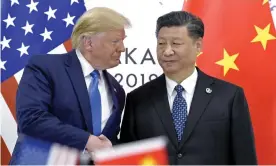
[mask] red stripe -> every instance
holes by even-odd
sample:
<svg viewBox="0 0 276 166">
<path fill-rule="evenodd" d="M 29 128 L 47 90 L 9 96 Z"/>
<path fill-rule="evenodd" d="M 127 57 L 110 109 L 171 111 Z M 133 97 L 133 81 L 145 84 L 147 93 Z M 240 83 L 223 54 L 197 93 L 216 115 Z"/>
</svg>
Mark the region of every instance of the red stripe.
<svg viewBox="0 0 276 166">
<path fill-rule="evenodd" d="M 16 97 L 16 93 L 18 86 L 18 84 L 14 76 L 12 76 L 1 84 L 1 92 L 5 101 L 9 108 L 16 122 L 16 103 L 15 105 Z"/>
<path fill-rule="evenodd" d="M 68 52 L 72 50 L 72 44 L 70 39 L 68 40 L 63 43 L 65 47 L 65 48 L 67 51 Z"/>
<path fill-rule="evenodd" d="M 4 99 L 9 108 L 10 111 L 12 115 L 16 122 L 16 93 L 18 86 L 18 84 L 14 76 L 13 76 L 11 77 L 2 83 L 1 84 L 1 92 Z M 8 165 L 9 162 L 11 158 L 11 154 L 10 154 L 6 145 L 4 141 L 1 136 L 2 147 L 1 145 L 1 165 Z M 67 40 L 67 41 L 63 43 L 67 52 L 71 51 L 72 49 L 72 47 L 71 40 Z"/>
<path fill-rule="evenodd" d="M 15 103 L 16 97 L 16 93 L 18 86 L 18 84 L 14 76 L 11 77 L 2 83 L 1 84 L 1 92 L 4 99 L 16 123 L 16 107 Z M 1 138 L 1 146 L 1 165 L 8 165 L 9 162 L 11 158 L 11 155 L 2 137 Z"/>
<path fill-rule="evenodd" d="M 11 156 L 5 143 L 2 137 L 1 138 L 1 165 L 8 165 L 10 160 Z"/>
<path fill-rule="evenodd" d="M 16 93 L 18 86 L 18 84 L 14 76 L 8 79 L 1 84 L 1 92 L 12 114 L 15 120 L 16 120 L 16 102 L 15 104 L 16 98 Z M 63 43 L 67 52 L 71 51 L 72 49 L 72 44 L 70 39 Z"/>
</svg>

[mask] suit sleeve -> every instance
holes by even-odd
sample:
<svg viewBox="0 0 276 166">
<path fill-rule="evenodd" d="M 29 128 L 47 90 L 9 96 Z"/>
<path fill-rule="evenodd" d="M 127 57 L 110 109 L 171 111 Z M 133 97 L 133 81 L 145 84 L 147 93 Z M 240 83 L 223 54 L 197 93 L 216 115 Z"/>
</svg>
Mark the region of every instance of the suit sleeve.
<svg viewBox="0 0 276 166">
<path fill-rule="evenodd" d="M 51 101 L 53 97 L 52 93 L 53 85 L 45 67 L 40 67 L 43 62 L 40 63 L 31 58 L 29 64 L 25 67 L 23 75 L 18 88 L 16 100 L 16 109 L 19 132 L 30 136 L 42 139 L 47 141 L 54 142 L 62 144 L 82 150 L 84 149 L 89 137 L 90 133 L 73 126 L 65 123 L 59 120 L 56 116 L 51 113 Z"/>
<path fill-rule="evenodd" d="M 124 143 L 131 142 L 136 140 L 135 127 L 135 114 L 132 101 L 131 96 L 132 95 L 128 94 L 126 100 L 126 104 L 124 112 L 124 114 L 121 127 L 120 139 L 120 143 Z"/>
<path fill-rule="evenodd" d="M 248 106 L 243 90 L 240 87 L 235 94 L 233 105 L 232 107 L 231 124 L 231 143 L 232 153 L 234 164 L 239 165 L 256 165 L 257 163 L 256 153 L 255 149 L 254 136 Z"/>
</svg>

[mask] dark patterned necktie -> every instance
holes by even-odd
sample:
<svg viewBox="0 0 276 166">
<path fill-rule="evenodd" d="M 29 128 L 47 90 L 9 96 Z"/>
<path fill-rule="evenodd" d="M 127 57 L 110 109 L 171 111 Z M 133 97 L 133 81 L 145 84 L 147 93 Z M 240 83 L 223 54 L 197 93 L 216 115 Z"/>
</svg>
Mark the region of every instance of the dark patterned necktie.
<svg viewBox="0 0 276 166">
<path fill-rule="evenodd" d="M 178 141 L 180 142 L 182 138 L 184 127 L 185 129 L 185 125 L 187 118 L 187 105 L 186 101 L 183 96 L 182 93 L 184 90 L 184 89 L 181 85 L 177 85 L 174 89 L 177 93 L 176 97 L 175 98 L 173 103 L 172 114 L 173 119 L 175 128 L 177 135 Z"/>
</svg>

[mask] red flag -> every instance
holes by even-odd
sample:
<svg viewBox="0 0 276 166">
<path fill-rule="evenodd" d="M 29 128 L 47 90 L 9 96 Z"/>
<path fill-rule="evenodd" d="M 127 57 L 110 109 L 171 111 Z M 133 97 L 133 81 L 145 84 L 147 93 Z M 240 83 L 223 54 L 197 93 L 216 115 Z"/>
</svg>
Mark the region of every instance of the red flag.
<svg viewBox="0 0 276 166">
<path fill-rule="evenodd" d="M 184 10 L 188 11 L 202 18 L 205 25 L 204 47 L 202 53 L 198 56 L 197 65 L 204 71 L 209 74 L 236 84 L 244 88 L 248 102 L 254 130 L 257 154 L 259 164 L 276 164 L 276 64 L 276 34 L 269 6 L 268 0 L 213 0 L 211 3 L 210 0 L 188 0 L 184 5 Z"/>
<path fill-rule="evenodd" d="M 1 139 L 1 159 L 0 157 L 1 161 L 1 165 L 8 165 L 9 163 L 10 157 L 11 157 L 7 147 L 2 137 L 0 135 Z"/>
<path fill-rule="evenodd" d="M 95 165 L 168 165 L 168 161 L 166 147 L 166 142 L 164 138 L 163 137 L 159 137 L 157 138 L 153 138 L 145 140 L 129 143 L 122 145 L 116 146 L 112 149 L 109 149 L 101 150 L 95 153 L 94 158 Z"/>
</svg>

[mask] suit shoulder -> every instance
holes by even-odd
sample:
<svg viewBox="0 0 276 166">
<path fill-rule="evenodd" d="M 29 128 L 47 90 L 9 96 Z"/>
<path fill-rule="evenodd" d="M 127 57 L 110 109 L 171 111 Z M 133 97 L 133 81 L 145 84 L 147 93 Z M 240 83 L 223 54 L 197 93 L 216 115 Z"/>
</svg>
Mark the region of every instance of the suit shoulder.
<svg viewBox="0 0 276 166">
<path fill-rule="evenodd" d="M 226 93 L 230 92 L 234 92 L 238 90 L 242 90 L 242 88 L 238 85 L 231 82 L 220 79 L 212 76 L 208 74 L 207 74 L 201 70 L 197 68 L 198 70 L 198 79 L 199 79 L 198 81 L 202 80 L 208 82 L 209 85 L 209 82 L 211 86 L 214 87 L 220 91 Z"/>
<path fill-rule="evenodd" d="M 216 86 L 217 86 L 224 89 L 231 90 L 229 91 L 243 90 L 243 88 L 236 84 L 232 83 L 228 81 L 223 80 L 218 78 L 212 77 L 214 81 L 215 85 Z"/>
<path fill-rule="evenodd" d="M 235 84 L 228 81 L 222 80 L 223 79 L 214 78 L 213 76 L 213 78 L 215 81 L 215 83 L 220 85 L 223 86 L 234 88 L 241 88 L 241 87 Z"/>
<path fill-rule="evenodd" d="M 39 66 L 41 67 L 55 64 L 59 64 L 59 63 L 63 62 L 64 56 L 68 55 L 66 54 L 43 54 L 41 55 L 34 55 L 30 57 L 28 61 L 28 65 L 32 65 Z"/>
<path fill-rule="evenodd" d="M 135 95 L 140 96 L 140 94 L 142 94 L 150 92 L 152 90 L 152 86 L 153 87 L 157 86 L 160 82 L 160 80 L 162 76 L 160 76 L 155 79 L 146 83 L 145 84 L 140 86 L 129 93 L 131 95 Z"/>
</svg>

